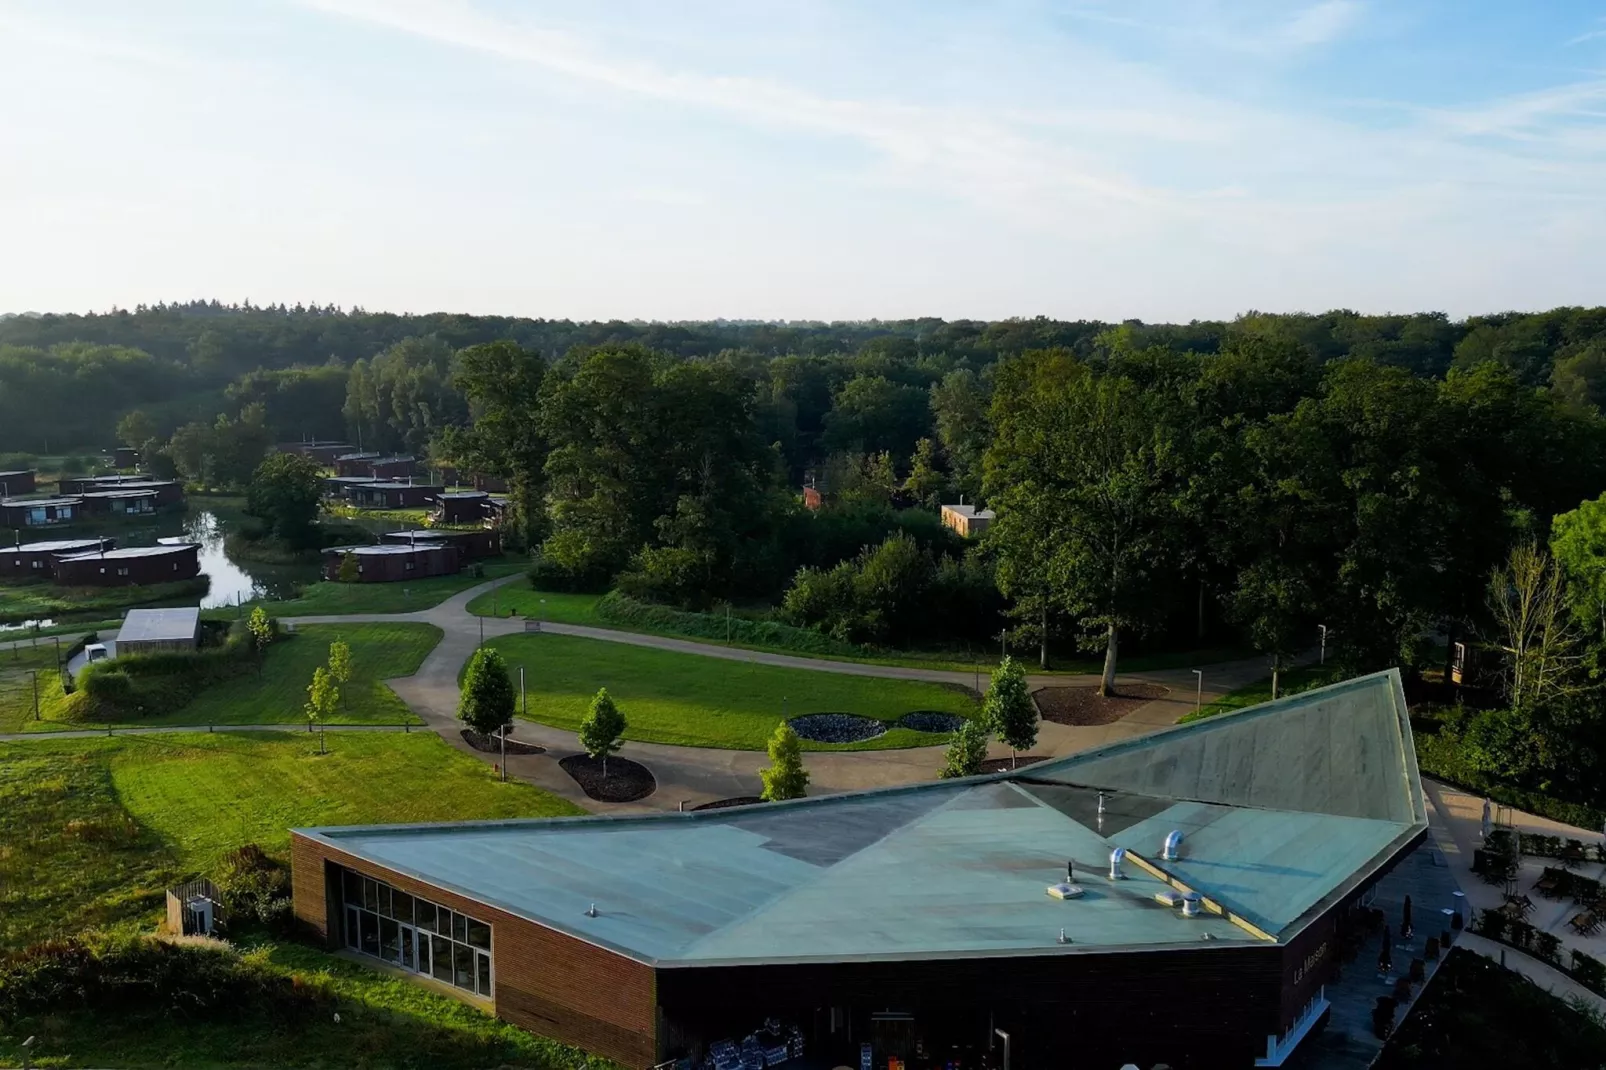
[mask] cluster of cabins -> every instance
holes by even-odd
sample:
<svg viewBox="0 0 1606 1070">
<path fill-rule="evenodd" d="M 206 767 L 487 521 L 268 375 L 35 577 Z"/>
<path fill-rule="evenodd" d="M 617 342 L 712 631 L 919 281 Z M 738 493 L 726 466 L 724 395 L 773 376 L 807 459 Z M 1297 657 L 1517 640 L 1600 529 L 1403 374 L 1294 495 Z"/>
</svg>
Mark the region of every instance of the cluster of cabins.
<svg viewBox="0 0 1606 1070">
<path fill-rule="evenodd" d="M 195 579 L 200 573 L 199 544 L 182 539 L 166 540 L 154 546 L 117 549 L 115 540 L 105 537 L 87 537 L 16 544 L 0 553 L 0 578 L 47 580 L 63 586 L 100 587 L 146 585 Z"/>
<path fill-rule="evenodd" d="M 151 515 L 170 507 L 182 505 L 185 497 L 182 485 L 176 481 L 155 479 L 139 475 L 106 475 L 61 479 L 55 495 L 39 495 L 33 472 L 0 472 L 0 527 L 19 529 L 57 526 L 101 518 Z"/>
<path fill-rule="evenodd" d="M 422 529 L 384 534 L 379 544 L 328 548 L 323 552 L 322 573 L 325 579 L 353 582 L 392 582 L 455 574 L 468 562 L 498 556 L 502 549 L 500 531 L 494 528 L 475 530 Z"/>
</svg>

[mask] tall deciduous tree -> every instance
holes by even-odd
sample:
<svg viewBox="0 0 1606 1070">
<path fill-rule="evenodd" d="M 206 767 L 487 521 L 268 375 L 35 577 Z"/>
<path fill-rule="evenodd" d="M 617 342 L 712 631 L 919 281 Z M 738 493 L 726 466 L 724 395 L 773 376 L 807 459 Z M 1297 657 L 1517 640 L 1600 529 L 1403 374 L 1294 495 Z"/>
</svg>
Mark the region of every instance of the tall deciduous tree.
<svg viewBox="0 0 1606 1070">
<path fill-rule="evenodd" d="M 468 347 L 458 353 L 452 383 L 468 399 L 472 421 L 466 428 L 454 428 L 446 443 L 461 466 L 508 478 L 517 529 L 524 545 L 533 547 L 545 532 L 545 513 L 542 495 L 548 443 L 540 425 L 540 397 L 547 366 L 540 354 L 523 349 L 509 340 Z"/>
<path fill-rule="evenodd" d="M 623 744 L 623 734 L 628 726 L 626 719 L 604 687 L 597 692 L 579 726 L 578 737 L 583 748 L 592 759 L 601 761 L 603 776 L 606 780 L 608 756 L 621 748 Z"/>
<path fill-rule="evenodd" d="M 760 773 L 763 784 L 762 799 L 766 801 L 781 801 L 805 797 L 809 776 L 803 764 L 800 739 L 788 723 L 782 722 L 775 731 L 768 744 L 767 750 L 771 765 Z"/>
<path fill-rule="evenodd" d="M 1105 650 L 1100 694 L 1113 692 L 1121 632 L 1152 628 L 1163 604 L 1149 589 L 1176 515 L 1168 475 L 1173 460 L 1174 432 L 1158 405 L 1129 379 L 1095 372 L 1065 350 L 1034 351 L 1000 365 L 992 412 L 997 436 L 987 455 L 987 493 L 999 516 L 988 536 L 1000 555 L 998 576 L 1001 588 L 1011 597 L 1037 596 L 1077 620 L 1086 646 Z"/>
<path fill-rule="evenodd" d="M 516 695 L 505 661 L 495 648 L 481 646 L 471 657 L 465 671 L 458 710 L 458 717 L 472 729 L 485 735 L 491 735 L 512 723 L 516 706 Z"/>
<path fill-rule="evenodd" d="M 309 546 L 314 542 L 314 525 L 319 512 L 323 483 L 323 472 L 315 462 L 298 454 L 277 453 L 268 457 L 255 470 L 247 491 L 245 512 L 263 522 L 265 533 L 276 536 L 295 547 Z"/>
<path fill-rule="evenodd" d="M 1514 712 L 1528 715 L 1572 693 L 1579 660 L 1576 634 L 1562 574 L 1546 552 L 1533 542 L 1524 542 L 1513 549 L 1506 564 L 1494 570 L 1489 581 L 1489 605 L 1507 661 L 1507 694 Z"/>
</svg>

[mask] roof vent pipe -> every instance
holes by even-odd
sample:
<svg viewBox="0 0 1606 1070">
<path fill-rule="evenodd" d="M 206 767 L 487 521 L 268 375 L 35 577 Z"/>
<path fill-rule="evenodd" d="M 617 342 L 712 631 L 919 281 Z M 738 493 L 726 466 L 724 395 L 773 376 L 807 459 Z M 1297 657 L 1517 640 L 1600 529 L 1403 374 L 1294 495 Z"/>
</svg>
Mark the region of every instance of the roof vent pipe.
<svg viewBox="0 0 1606 1070">
<path fill-rule="evenodd" d="M 1106 794 L 1102 790 L 1097 793 L 1097 815 L 1103 815 L 1106 811 Z"/>
<path fill-rule="evenodd" d="M 1125 879 L 1121 867 L 1127 851 L 1122 847 L 1117 847 L 1111 852 L 1110 859 L 1109 879 L 1113 881 Z"/>
<path fill-rule="evenodd" d="M 595 904 L 593 901 L 589 906 L 586 912 L 586 917 L 594 918 L 598 916 L 598 912 Z"/>
<path fill-rule="evenodd" d="M 1069 939 L 1064 928 L 1059 929 L 1058 943 L 1063 944 L 1071 943 Z"/>
<path fill-rule="evenodd" d="M 1196 892 L 1188 892 L 1183 895 L 1182 902 L 1182 916 L 1190 918 L 1199 916 L 1201 907 L 1201 896 Z"/>
<path fill-rule="evenodd" d="M 1179 830 L 1172 830 L 1166 837 L 1163 845 L 1162 860 L 1173 861 L 1178 860 L 1178 853 L 1184 834 Z"/>
</svg>

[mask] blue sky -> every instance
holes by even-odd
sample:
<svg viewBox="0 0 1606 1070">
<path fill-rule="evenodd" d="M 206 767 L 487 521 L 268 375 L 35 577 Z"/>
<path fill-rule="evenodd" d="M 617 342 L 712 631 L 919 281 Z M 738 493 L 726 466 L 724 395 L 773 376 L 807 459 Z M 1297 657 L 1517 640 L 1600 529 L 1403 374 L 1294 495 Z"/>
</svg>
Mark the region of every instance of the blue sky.
<svg viewBox="0 0 1606 1070">
<path fill-rule="evenodd" d="M 582 318 L 1138 317 L 1154 321 L 1229 316 L 1247 310 L 1481 311 L 1606 303 L 1606 2 L 1575 0 L 1005 0 L 987 5 L 946 0 L 230 0 L 226 3 L 0 0 L 0 311 L 96 309 L 191 296 Z"/>
</svg>

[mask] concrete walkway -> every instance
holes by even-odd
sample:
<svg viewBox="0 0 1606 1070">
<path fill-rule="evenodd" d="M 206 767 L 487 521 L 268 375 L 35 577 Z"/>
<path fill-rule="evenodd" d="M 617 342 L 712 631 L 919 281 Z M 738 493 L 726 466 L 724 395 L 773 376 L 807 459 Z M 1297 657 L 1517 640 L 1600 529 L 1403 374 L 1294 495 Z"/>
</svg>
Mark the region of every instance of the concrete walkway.
<svg viewBox="0 0 1606 1070">
<path fill-rule="evenodd" d="M 673 809 L 761 791 L 759 770 L 769 763 L 764 752 L 628 742 L 620 753 L 649 767 L 659 782 L 657 792 L 636 804 L 608 804 L 589 799 L 559 766 L 558 759 L 582 752 L 573 733 L 521 720 L 509 738 L 546 747 L 548 754 L 507 756 L 508 773 L 597 812 L 623 812 Z M 459 672 L 482 640 L 527 632 L 523 618 L 474 616 L 466 608 L 473 598 L 522 577 L 510 576 L 477 585 L 427 609 L 406 613 L 331 615 L 281 618 L 286 625 L 407 622 L 433 624 L 444 634 L 413 675 L 387 681 L 428 729 L 462 752 L 494 765 L 500 757 L 473 749 L 464 741 L 457 713 Z M 683 639 L 551 622 L 541 625 L 541 632 L 789 669 L 973 687 L 977 678 L 970 672 L 837 661 L 755 651 Z M 1195 705 L 1198 693 L 1191 668 L 1119 675 L 1117 684 L 1144 683 L 1168 688 L 1166 696 L 1141 706 L 1113 724 L 1085 727 L 1042 722 L 1034 755 L 1058 757 L 1172 726 Z M 930 780 L 943 762 L 943 746 L 896 750 L 808 752 L 811 794 L 825 794 Z M 1264 659 L 1248 659 L 1206 667 L 1202 697 L 1206 703 L 1268 675 Z M 1094 686 L 1098 675 L 1031 675 L 1032 688 Z M 79 732 L 31 733 L 0 736 L 4 740 L 105 736 L 104 729 Z M 232 726 L 226 731 L 296 730 L 304 725 Z M 209 731 L 206 727 L 113 730 L 118 734 L 137 732 Z M 1009 757 L 1008 748 L 994 742 L 990 757 Z M 399 726 L 368 729 L 399 731 Z"/>
</svg>

